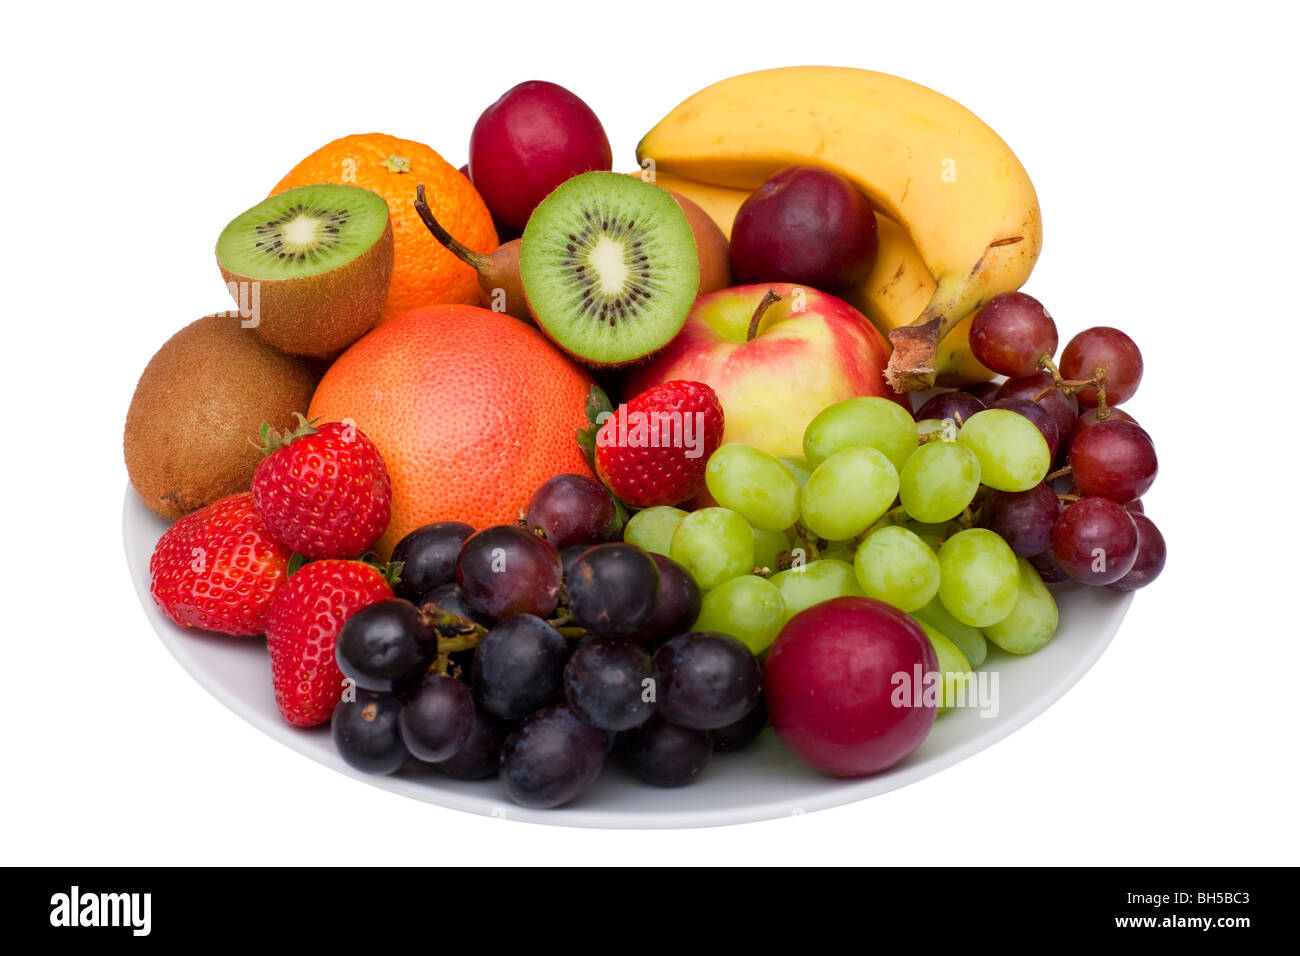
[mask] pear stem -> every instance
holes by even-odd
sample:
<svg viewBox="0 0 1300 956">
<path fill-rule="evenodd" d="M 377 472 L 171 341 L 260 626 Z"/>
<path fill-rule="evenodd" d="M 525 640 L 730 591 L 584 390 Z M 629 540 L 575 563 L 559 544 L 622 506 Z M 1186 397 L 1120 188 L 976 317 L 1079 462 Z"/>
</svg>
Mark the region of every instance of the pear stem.
<svg viewBox="0 0 1300 956">
<path fill-rule="evenodd" d="M 424 184 L 420 182 L 417 186 L 417 197 L 414 203 L 414 207 L 423 222 L 438 242 L 463 261 L 477 271 L 482 272 L 486 266 L 487 257 L 473 251 L 454 238 L 435 218 L 426 200 Z"/>
</svg>

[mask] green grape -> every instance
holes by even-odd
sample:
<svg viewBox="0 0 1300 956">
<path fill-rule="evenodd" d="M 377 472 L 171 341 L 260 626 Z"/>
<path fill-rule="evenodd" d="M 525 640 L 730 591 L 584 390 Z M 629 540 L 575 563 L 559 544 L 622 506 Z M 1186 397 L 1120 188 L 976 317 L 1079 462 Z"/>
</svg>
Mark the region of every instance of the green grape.
<svg viewBox="0 0 1300 956">
<path fill-rule="evenodd" d="M 919 622 L 931 625 L 950 639 L 959 649 L 973 667 L 977 668 L 982 665 L 987 656 L 987 643 L 981 631 L 959 621 L 948 612 L 937 596 L 925 606 L 911 613 Z"/>
<path fill-rule="evenodd" d="M 981 483 L 1000 491 L 1013 492 L 1025 491 L 1041 482 L 1048 472 L 1051 461 L 1049 446 L 1035 424 L 1025 417 L 1006 409 L 986 409 L 971 416 L 959 431 L 958 442 L 972 450 L 979 461 Z"/>
<path fill-rule="evenodd" d="M 857 580 L 865 595 L 888 603 L 904 611 L 910 612 L 922 607 L 936 596 L 940 583 L 940 567 L 934 552 L 919 536 L 899 526 L 888 526 L 871 533 L 855 553 L 854 569 Z"/>
<path fill-rule="evenodd" d="M 708 461 L 706 468 L 706 485 L 709 492 L 718 503 L 739 513 L 754 527 L 778 532 L 791 526 L 799 517 L 800 487 L 792 473 L 776 459 L 761 450 L 739 443 L 730 443 L 717 449 Z"/>
<path fill-rule="evenodd" d="M 944 523 L 925 523 L 914 520 L 907 520 L 902 525 L 928 542 L 932 539 L 943 540 L 949 531 L 948 525 Z M 937 545 L 934 549 L 937 554 Z"/>
<path fill-rule="evenodd" d="M 987 529 L 973 528 L 956 533 L 943 544 L 938 556 L 941 573 L 939 596 L 946 609 L 958 620 L 973 627 L 984 628 L 1001 620 L 1011 613 L 1016 603 L 1020 576 L 1016 557 L 1009 546 L 995 533 Z"/>
<path fill-rule="evenodd" d="M 846 542 L 831 542 L 821 551 L 819 560 L 836 560 L 852 565 L 854 561 L 858 545 L 854 539 L 850 539 Z"/>
<path fill-rule="evenodd" d="M 1053 596 L 1029 561 L 1019 557 L 1019 585 L 1017 601 L 1013 610 L 1002 620 L 984 629 L 987 638 L 1003 650 L 1017 654 L 1029 654 L 1041 649 L 1053 637 L 1059 623 L 1059 612 Z"/>
<path fill-rule="evenodd" d="M 810 465 L 816 466 L 843 449 L 856 446 L 872 447 L 884 453 L 898 470 L 917 446 L 918 440 L 914 421 L 911 415 L 897 403 L 884 398 L 866 396 L 845 400 L 827 407 L 810 422 L 804 434 L 804 455 Z"/>
<path fill-rule="evenodd" d="M 938 662 L 938 670 L 942 678 L 942 702 L 939 709 L 941 713 L 953 707 L 958 697 L 957 686 L 959 682 L 965 683 L 974 670 L 957 645 L 935 627 L 923 621 L 918 621 L 935 651 Z M 967 694 L 963 693 L 962 700 L 970 699 Z"/>
<path fill-rule="evenodd" d="M 909 515 L 919 521 L 927 523 L 945 522 L 957 516 L 973 499 L 980 485 L 980 463 L 974 452 L 963 444 L 938 441 L 921 445 L 909 458 L 899 474 L 901 504 Z"/>
<path fill-rule="evenodd" d="M 801 456 L 782 456 L 777 459 L 791 472 L 800 488 L 802 490 L 812 470 L 812 466 Z"/>
<path fill-rule="evenodd" d="M 942 419 L 925 419 L 916 422 L 916 432 L 919 440 L 927 442 L 939 441 L 952 442 L 957 440 L 958 428 L 953 421 Z"/>
<path fill-rule="evenodd" d="M 755 539 L 751 527 L 738 513 L 726 508 L 712 507 L 686 514 L 671 537 L 669 556 L 689 570 L 702 590 L 709 590 L 730 579 L 751 572 L 753 567 Z"/>
<path fill-rule="evenodd" d="M 693 631 L 713 631 L 731 635 L 742 641 L 756 655 L 766 649 L 775 638 L 786 620 L 786 607 L 780 591 L 771 581 L 751 574 L 732 578 L 706 593 L 703 598 L 700 614 L 692 628 Z"/>
<path fill-rule="evenodd" d="M 830 559 L 821 559 L 774 575 L 769 581 L 779 589 L 784 601 L 787 620 L 800 611 L 819 603 L 836 597 L 851 596 L 863 596 L 851 565 L 842 561 Z"/>
<path fill-rule="evenodd" d="M 784 531 L 769 531 L 752 527 L 755 542 L 754 567 L 765 567 L 773 571 L 777 569 L 779 555 L 783 552 L 790 550 L 790 540 Z"/>
<path fill-rule="evenodd" d="M 686 517 L 687 512 L 678 508 L 666 506 L 655 506 L 636 512 L 629 520 L 624 530 L 623 541 L 640 546 L 646 550 L 668 556 L 672 536 L 682 519 Z"/>
<path fill-rule="evenodd" d="M 802 503 L 802 520 L 809 531 L 824 539 L 835 540 L 851 538 L 866 530 L 890 508 L 898 494 L 899 484 L 897 471 L 886 455 L 875 448 L 858 446 L 846 448 L 833 454 L 817 466 L 804 488 Z"/>
</svg>

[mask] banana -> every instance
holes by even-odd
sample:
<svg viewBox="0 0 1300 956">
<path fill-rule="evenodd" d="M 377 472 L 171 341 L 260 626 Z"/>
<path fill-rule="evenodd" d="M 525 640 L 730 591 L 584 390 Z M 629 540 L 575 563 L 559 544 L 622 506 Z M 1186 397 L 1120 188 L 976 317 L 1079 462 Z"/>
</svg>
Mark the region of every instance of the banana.
<svg viewBox="0 0 1300 956">
<path fill-rule="evenodd" d="M 877 258 L 868 276 L 852 290 L 844 294 L 844 298 L 870 319 L 881 333 L 888 337 L 893 330 L 907 326 L 920 316 L 934 295 L 936 284 L 919 252 L 905 229 L 891 218 L 876 213 L 879 243 Z M 995 374 L 976 359 L 969 349 L 969 332 L 974 313 L 966 316 L 938 343 L 932 362 L 936 384 L 954 387 L 988 380 Z"/>
<path fill-rule="evenodd" d="M 994 131 L 959 104 L 923 86 L 887 74 L 841 67 L 790 67 L 745 74 L 716 83 L 686 99 L 645 135 L 637 150 L 640 165 L 652 160 L 658 177 L 669 174 L 714 185 L 753 190 L 783 166 L 812 162 L 851 178 L 868 196 L 874 208 L 899 224 L 909 235 L 936 286 L 918 316 L 889 333 L 895 347 L 887 374 L 894 388 L 909 392 L 934 385 L 936 350 L 941 340 L 992 295 L 1018 289 L 1029 276 L 1041 248 L 1041 216 L 1034 188 L 1020 162 Z"/>
<path fill-rule="evenodd" d="M 691 180 L 668 173 L 654 171 L 652 179 L 650 170 L 632 172 L 628 175 L 637 176 L 691 199 L 708 213 L 729 240 L 736 213 L 745 200 L 749 197 L 751 190 L 714 185 Z"/>
<path fill-rule="evenodd" d="M 865 315 L 886 336 L 895 329 L 910 324 L 921 314 L 933 295 L 936 284 L 919 252 L 905 229 L 887 216 L 877 213 L 879 246 L 877 258 L 869 275 L 853 289 L 844 293 L 842 297 Z M 654 179 L 659 185 L 692 199 L 709 214 L 729 238 L 737 210 L 750 194 L 749 190 L 703 183 L 656 170 Z M 967 316 L 939 343 L 934 359 L 937 384 L 956 386 L 988 380 L 994 374 L 974 358 L 969 349 L 968 336 L 972 316 Z"/>
</svg>

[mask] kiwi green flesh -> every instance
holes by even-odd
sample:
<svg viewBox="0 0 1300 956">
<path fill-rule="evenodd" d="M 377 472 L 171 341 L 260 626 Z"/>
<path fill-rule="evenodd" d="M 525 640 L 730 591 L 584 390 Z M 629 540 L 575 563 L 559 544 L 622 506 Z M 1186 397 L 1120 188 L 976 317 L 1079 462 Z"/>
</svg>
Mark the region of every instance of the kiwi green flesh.
<svg viewBox="0 0 1300 956">
<path fill-rule="evenodd" d="M 256 280 L 292 279 L 326 273 L 355 259 L 375 244 L 389 223 L 386 201 L 374 192 L 356 186 L 323 184 L 298 187 L 269 197 L 232 220 L 219 235 L 216 252 L 220 265 L 232 274 Z"/>
<path fill-rule="evenodd" d="M 621 365 L 645 357 L 668 343 L 682 329 L 699 286 L 699 263 L 693 234 L 684 212 L 668 192 L 636 179 L 611 172 L 591 172 L 574 177 L 555 189 L 532 213 L 520 243 L 520 271 L 529 306 L 542 328 L 566 351 L 594 365 Z"/>
</svg>

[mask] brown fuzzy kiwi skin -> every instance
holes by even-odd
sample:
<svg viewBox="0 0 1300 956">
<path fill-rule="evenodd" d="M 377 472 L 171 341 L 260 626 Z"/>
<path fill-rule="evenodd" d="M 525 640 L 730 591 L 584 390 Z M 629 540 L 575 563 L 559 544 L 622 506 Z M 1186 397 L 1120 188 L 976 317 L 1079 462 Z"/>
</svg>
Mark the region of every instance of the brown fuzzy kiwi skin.
<svg viewBox="0 0 1300 956">
<path fill-rule="evenodd" d="M 699 263 L 700 281 L 698 295 L 705 295 L 732 286 L 732 277 L 730 263 L 729 242 L 720 228 L 704 209 L 692 200 L 671 190 L 666 190 L 672 195 L 684 212 L 695 238 Z"/>
<path fill-rule="evenodd" d="M 306 412 L 321 373 L 318 362 L 282 353 L 242 326 L 239 317 L 215 315 L 202 318 L 174 334 L 151 359 L 139 380 L 126 417 L 123 446 L 130 481 L 148 508 L 172 522 L 226 495 L 247 490 L 262 454 L 252 443 L 263 420 L 279 430 L 295 426 L 294 412 Z"/>
<path fill-rule="evenodd" d="M 259 323 L 252 329 L 262 340 L 289 354 L 322 358 L 333 357 L 373 328 L 383 310 L 393 267 L 393 236 L 390 218 L 378 240 L 360 256 L 332 270 L 317 275 L 275 280 L 253 280 L 232 272 L 218 261 L 223 277 L 239 303 L 238 283 L 258 281 L 259 285 Z"/>
</svg>

